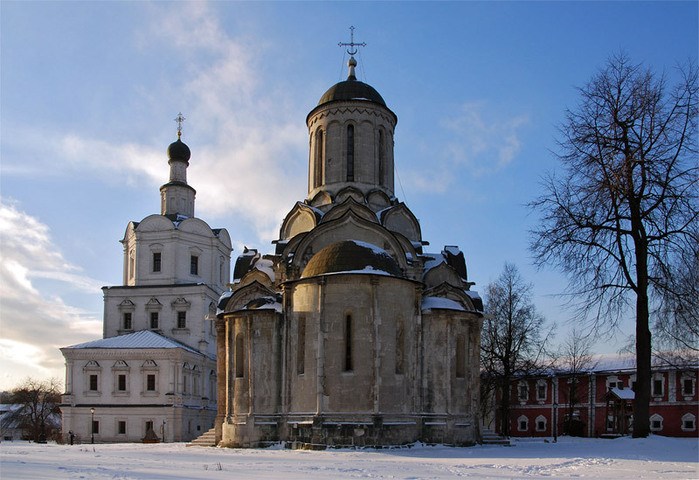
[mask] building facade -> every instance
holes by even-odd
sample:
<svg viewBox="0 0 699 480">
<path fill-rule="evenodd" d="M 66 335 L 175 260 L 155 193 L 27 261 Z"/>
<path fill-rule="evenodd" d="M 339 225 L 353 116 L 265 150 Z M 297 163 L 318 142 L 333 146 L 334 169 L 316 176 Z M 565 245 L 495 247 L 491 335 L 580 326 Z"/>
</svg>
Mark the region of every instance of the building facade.
<svg viewBox="0 0 699 480">
<path fill-rule="evenodd" d="M 122 243 L 124 256 L 122 285 L 104 287 L 104 318 L 102 339 L 62 348 L 66 363 L 66 390 L 62 400 L 63 432 L 66 437 L 70 431 L 84 439 L 100 442 L 137 441 L 189 441 L 212 427 L 216 413 L 216 354 L 214 321 L 216 305 L 230 278 L 231 241 L 226 229 L 213 229 L 194 215 L 195 190 L 187 184 L 186 173 L 191 154 L 178 132 L 178 140 L 168 147 L 170 174 L 169 181 L 161 187 L 161 212 L 128 224 Z"/>
<path fill-rule="evenodd" d="M 512 436 L 537 436 L 548 437 L 565 434 L 592 437 L 626 435 L 633 430 L 633 410 L 635 371 L 632 360 L 621 358 L 615 361 L 616 365 L 608 365 L 575 375 L 563 372 L 547 375 L 524 377 L 514 380 L 511 385 L 510 431 Z M 656 434 L 677 437 L 699 437 L 697 422 L 699 414 L 699 393 L 697 387 L 699 368 L 696 363 L 679 365 L 656 360 L 653 365 L 650 410 L 651 432 Z"/>
<path fill-rule="evenodd" d="M 331 87 L 307 116 L 310 149 L 307 199 L 294 205 L 282 222 L 275 252 L 266 256 L 250 249 L 236 259 L 232 289 L 221 297 L 216 323 L 218 375 L 218 413 L 215 430 L 219 445 L 248 447 L 283 441 L 297 447 L 337 445 L 370 446 L 409 444 L 418 441 L 464 445 L 478 441 L 479 361 L 482 303 L 468 279 L 464 255 L 457 247 L 447 246 L 437 253 L 426 253 L 419 222 L 407 206 L 395 197 L 393 172 L 395 115 L 375 88 L 355 79 L 355 58 L 350 58 L 348 79 Z"/>
</svg>

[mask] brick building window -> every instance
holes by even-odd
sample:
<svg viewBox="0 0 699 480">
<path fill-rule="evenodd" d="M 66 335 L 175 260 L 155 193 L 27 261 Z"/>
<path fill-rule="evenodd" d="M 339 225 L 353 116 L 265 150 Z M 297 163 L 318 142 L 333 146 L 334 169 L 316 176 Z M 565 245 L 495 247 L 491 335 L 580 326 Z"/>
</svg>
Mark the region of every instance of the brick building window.
<svg viewBox="0 0 699 480">
<path fill-rule="evenodd" d="M 663 418 L 660 414 L 655 414 L 650 417 L 650 427 L 651 431 L 655 432 L 662 431 L 663 427 Z"/>
<path fill-rule="evenodd" d="M 517 420 L 517 425 L 518 431 L 522 432 L 527 431 L 529 427 L 528 423 L 528 419 L 526 416 L 522 415 Z"/>
<path fill-rule="evenodd" d="M 688 414 L 683 415 L 681 419 L 682 423 L 681 428 L 684 431 L 692 431 L 696 430 L 696 416 L 690 413 L 686 413 Z"/>
<path fill-rule="evenodd" d="M 546 418 L 542 415 L 541 415 L 536 418 L 535 423 L 536 427 L 535 427 L 537 432 L 542 432 L 546 431 L 547 427 L 547 422 Z"/>
<path fill-rule="evenodd" d="M 521 401 L 527 401 L 529 398 L 529 387 L 526 381 L 520 381 L 518 385 L 518 399 Z"/>
</svg>

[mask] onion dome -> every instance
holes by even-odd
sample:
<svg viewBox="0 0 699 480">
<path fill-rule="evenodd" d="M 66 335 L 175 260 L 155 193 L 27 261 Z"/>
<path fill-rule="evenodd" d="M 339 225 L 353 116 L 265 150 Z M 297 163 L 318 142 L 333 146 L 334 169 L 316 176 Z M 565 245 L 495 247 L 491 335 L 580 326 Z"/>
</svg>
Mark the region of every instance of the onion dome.
<svg viewBox="0 0 699 480">
<path fill-rule="evenodd" d="M 356 79 L 354 66 L 358 65 L 354 57 L 350 57 L 348 64 L 349 68 L 349 74 L 347 80 L 338 83 L 334 85 L 323 94 L 317 105 L 338 101 L 359 100 L 374 102 L 386 107 L 386 103 L 379 93 L 371 86 Z"/>
<path fill-rule="evenodd" d="M 184 143 L 183 143 L 179 137 L 176 141 L 170 144 L 167 150 L 168 158 L 171 160 L 178 160 L 188 162 L 191 156 L 191 152 L 188 146 Z"/>
<path fill-rule="evenodd" d="M 401 270 L 397 263 L 385 250 L 368 243 L 350 240 L 334 243 L 325 247 L 312 257 L 304 269 L 301 277 L 303 278 L 334 273 L 371 273 L 402 277 Z"/>
</svg>

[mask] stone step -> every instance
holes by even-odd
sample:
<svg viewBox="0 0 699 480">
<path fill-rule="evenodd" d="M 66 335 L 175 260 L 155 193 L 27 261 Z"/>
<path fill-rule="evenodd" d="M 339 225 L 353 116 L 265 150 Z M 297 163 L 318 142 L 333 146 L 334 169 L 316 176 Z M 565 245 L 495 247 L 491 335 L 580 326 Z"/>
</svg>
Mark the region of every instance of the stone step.
<svg viewBox="0 0 699 480">
<path fill-rule="evenodd" d="M 186 445 L 189 446 L 216 447 L 216 439 L 215 428 L 212 428 Z"/>
<path fill-rule="evenodd" d="M 509 439 L 496 433 L 489 429 L 483 429 L 481 433 L 481 443 L 484 445 L 502 445 L 511 446 L 511 443 Z"/>
</svg>

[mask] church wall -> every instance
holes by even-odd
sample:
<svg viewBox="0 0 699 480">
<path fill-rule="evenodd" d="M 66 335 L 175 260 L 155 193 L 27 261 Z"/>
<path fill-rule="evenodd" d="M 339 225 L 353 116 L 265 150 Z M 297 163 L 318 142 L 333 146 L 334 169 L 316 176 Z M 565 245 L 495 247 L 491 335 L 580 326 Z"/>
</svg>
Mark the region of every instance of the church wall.
<svg viewBox="0 0 699 480">
<path fill-rule="evenodd" d="M 212 320 L 206 317 L 214 315 L 210 307 L 218 302 L 218 293 L 210 289 L 205 285 L 195 285 L 181 286 L 171 285 L 159 287 L 104 287 L 104 318 L 103 322 L 104 338 L 111 337 L 140 330 L 150 330 L 151 312 L 158 312 L 158 328 L 152 330 L 175 339 L 215 357 L 215 331 Z M 178 311 L 185 311 L 185 328 L 178 328 Z M 131 313 L 131 329 L 124 329 L 124 313 Z M 130 301 L 134 305 L 127 305 Z"/>
<path fill-rule="evenodd" d="M 63 429 L 64 437 L 72 430 L 85 443 L 91 440 L 91 408 L 95 409 L 94 420 L 100 423 L 95 434 L 95 442 L 138 442 L 145 436 L 146 422 L 151 422 L 157 436 L 163 441 L 189 441 L 213 427 L 216 413 L 216 376 L 209 373 L 216 370 L 215 361 L 178 349 L 62 349 L 66 362 L 66 392 L 62 398 Z M 96 390 L 91 389 L 90 375 L 97 375 Z M 121 374 L 125 376 L 125 388 L 121 391 L 118 378 Z M 148 375 L 154 375 L 154 383 L 152 391 L 148 384 Z"/>
</svg>

